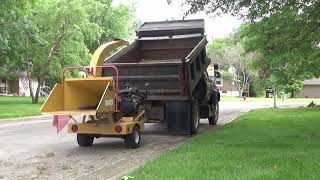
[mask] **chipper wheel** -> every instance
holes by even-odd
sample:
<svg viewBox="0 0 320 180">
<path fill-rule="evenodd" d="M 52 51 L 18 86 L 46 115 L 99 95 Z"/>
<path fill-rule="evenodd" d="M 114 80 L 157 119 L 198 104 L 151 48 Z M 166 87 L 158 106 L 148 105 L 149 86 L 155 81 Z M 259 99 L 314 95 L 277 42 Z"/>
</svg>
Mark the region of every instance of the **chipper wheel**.
<svg viewBox="0 0 320 180">
<path fill-rule="evenodd" d="M 208 118 L 209 121 L 209 125 L 216 125 L 219 117 L 219 105 L 217 102 L 214 107 L 214 115 Z"/>
<path fill-rule="evenodd" d="M 131 149 L 138 148 L 140 146 L 141 136 L 140 128 L 138 126 L 134 126 L 133 131 L 132 129 L 132 134 L 126 135 L 124 139 L 124 142 L 127 148 L 133 148 Z"/>
<path fill-rule="evenodd" d="M 94 138 L 94 137 L 87 134 L 77 134 L 77 141 L 79 146 L 91 146 L 93 144 Z"/>
</svg>

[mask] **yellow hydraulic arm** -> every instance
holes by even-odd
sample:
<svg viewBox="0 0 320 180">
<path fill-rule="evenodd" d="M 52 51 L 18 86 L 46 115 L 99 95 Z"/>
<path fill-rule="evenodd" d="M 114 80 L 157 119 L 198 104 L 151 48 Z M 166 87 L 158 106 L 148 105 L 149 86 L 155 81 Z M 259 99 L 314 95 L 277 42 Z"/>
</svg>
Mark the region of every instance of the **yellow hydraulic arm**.
<svg viewBox="0 0 320 180">
<path fill-rule="evenodd" d="M 124 40 L 120 39 L 119 40 L 115 40 L 104 44 L 99 47 L 94 53 L 91 59 L 90 64 L 91 67 L 99 66 L 103 65 L 104 61 L 110 54 L 113 50 L 119 47 L 124 45 L 128 45 L 128 42 Z M 102 73 L 102 69 L 100 68 L 98 69 L 94 69 L 93 71 L 93 75 L 97 77 L 100 77 Z"/>
</svg>

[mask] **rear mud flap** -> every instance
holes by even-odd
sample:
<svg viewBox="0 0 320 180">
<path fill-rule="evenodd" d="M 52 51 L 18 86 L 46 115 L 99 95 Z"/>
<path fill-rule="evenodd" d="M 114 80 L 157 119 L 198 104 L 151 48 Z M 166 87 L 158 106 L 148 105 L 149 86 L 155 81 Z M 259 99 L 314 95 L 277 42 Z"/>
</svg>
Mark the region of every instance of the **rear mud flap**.
<svg viewBox="0 0 320 180">
<path fill-rule="evenodd" d="M 165 113 L 166 111 L 166 120 L 168 124 L 168 127 L 169 133 L 176 134 L 190 134 L 191 124 L 191 111 L 192 103 L 188 101 L 168 101 L 166 104 Z"/>
</svg>

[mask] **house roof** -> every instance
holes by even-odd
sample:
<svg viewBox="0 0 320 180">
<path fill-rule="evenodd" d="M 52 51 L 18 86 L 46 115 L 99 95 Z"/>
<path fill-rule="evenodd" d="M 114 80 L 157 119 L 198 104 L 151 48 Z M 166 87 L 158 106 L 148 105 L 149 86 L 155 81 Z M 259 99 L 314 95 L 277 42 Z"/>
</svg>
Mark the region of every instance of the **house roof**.
<svg viewBox="0 0 320 180">
<path fill-rule="evenodd" d="M 315 78 L 311 79 L 303 81 L 303 85 L 320 85 L 320 78 Z"/>
</svg>

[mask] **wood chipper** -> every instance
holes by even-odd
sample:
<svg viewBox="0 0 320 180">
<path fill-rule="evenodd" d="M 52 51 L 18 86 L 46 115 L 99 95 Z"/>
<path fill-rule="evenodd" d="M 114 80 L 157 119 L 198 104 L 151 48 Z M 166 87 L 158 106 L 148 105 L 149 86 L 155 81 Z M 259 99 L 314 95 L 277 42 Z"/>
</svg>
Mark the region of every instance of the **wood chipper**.
<svg viewBox="0 0 320 180">
<path fill-rule="evenodd" d="M 116 137 L 123 138 L 125 145 L 129 148 L 136 148 L 140 146 L 141 133 L 144 129 L 144 120 L 143 122 L 144 111 L 142 107 L 142 103 L 144 98 L 142 94 L 136 88 L 128 86 L 120 91 L 118 88 L 119 75 L 118 70 L 115 66 L 110 65 L 102 66 L 98 66 L 115 47 L 125 44 L 126 41 L 118 40 L 100 46 L 94 54 L 91 60 L 90 66 L 82 67 L 65 67 L 61 74 L 61 83 L 56 84 L 41 109 L 41 113 L 47 113 L 52 114 L 57 121 L 62 119 L 73 120 L 68 123 L 68 133 L 77 133 L 77 141 L 80 146 L 89 146 L 93 144 L 94 138 L 107 137 Z M 65 72 L 69 70 L 78 70 L 86 72 L 87 76 L 82 78 L 65 78 Z M 101 69 L 112 71 L 113 76 L 101 77 Z M 80 116 L 81 120 L 75 120 Z"/>
</svg>

